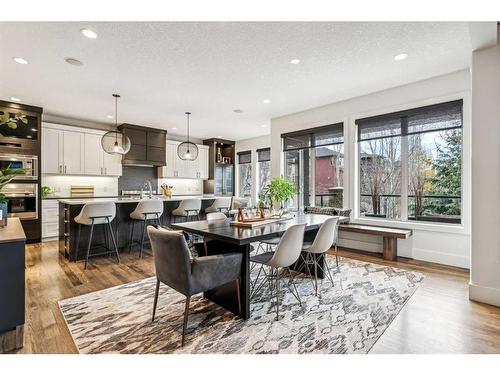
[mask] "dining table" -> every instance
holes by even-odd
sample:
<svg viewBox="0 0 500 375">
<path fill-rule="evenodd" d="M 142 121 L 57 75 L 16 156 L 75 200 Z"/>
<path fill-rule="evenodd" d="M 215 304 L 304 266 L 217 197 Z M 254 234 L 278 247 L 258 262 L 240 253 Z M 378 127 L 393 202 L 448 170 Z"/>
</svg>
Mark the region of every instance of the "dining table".
<svg viewBox="0 0 500 375">
<path fill-rule="evenodd" d="M 180 230 L 203 237 L 205 241 L 198 248 L 198 252 L 204 255 L 213 255 L 229 253 L 242 253 L 242 261 L 239 291 L 233 282 L 210 290 L 204 293 L 205 298 L 230 311 L 244 319 L 249 319 L 251 315 L 250 302 L 250 259 L 256 243 L 282 235 L 288 228 L 296 224 L 305 224 L 304 241 L 313 241 L 316 233 L 322 223 L 333 216 L 318 214 L 296 213 L 289 216 L 283 217 L 274 222 L 253 227 L 242 227 L 230 225 L 235 219 L 230 217 L 226 219 L 183 222 L 171 224 L 172 229 Z M 301 257 L 290 269 L 297 271 L 305 268 L 301 266 Z M 324 257 L 318 257 L 317 261 L 321 263 L 317 270 L 324 270 Z M 324 278 L 323 272 L 318 272 L 317 278 Z M 345 218 L 339 216 L 339 221 Z"/>
</svg>

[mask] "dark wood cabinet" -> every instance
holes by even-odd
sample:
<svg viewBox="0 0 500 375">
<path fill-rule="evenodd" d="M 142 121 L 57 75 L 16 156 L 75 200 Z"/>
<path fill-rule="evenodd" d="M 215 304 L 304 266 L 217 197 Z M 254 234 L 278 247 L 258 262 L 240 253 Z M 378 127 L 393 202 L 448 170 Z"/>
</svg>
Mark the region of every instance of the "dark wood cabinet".
<svg viewBox="0 0 500 375">
<path fill-rule="evenodd" d="M 162 130 L 146 127 L 130 124 L 123 124 L 118 127 L 124 134 L 128 136 L 131 142 L 131 147 L 130 152 L 123 156 L 122 163 L 124 165 L 141 165 L 162 166 L 166 165 L 166 153 L 165 149 L 166 145 L 166 136 L 167 132 Z"/>
<path fill-rule="evenodd" d="M 203 144 L 209 146 L 209 179 L 204 181 L 204 194 L 227 195 L 234 195 L 235 183 L 233 164 L 235 160 L 235 142 L 230 140 L 214 138 L 203 140 Z M 220 158 L 228 158 L 232 163 L 219 163 L 218 153 L 220 152 Z"/>
</svg>

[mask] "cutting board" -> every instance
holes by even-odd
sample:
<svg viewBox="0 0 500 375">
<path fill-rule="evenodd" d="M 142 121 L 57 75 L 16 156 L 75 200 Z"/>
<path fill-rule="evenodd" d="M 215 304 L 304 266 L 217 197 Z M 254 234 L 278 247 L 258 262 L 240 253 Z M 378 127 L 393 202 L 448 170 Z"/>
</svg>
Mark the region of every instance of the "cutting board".
<svg viewBox="0 0 500 375">
<path fill-rule="evenodd" d="M 73 197 L 93 197 L 94 195 L 94 185 L 71 185 L 70 188 L 70 196 Z"/>
</svg>

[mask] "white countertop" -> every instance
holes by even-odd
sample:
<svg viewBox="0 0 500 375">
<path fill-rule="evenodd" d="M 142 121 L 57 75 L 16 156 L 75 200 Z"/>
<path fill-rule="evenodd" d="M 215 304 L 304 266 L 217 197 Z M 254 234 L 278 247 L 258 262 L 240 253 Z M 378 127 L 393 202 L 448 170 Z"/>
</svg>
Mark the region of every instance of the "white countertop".
<svg viewBox="0 0 500 375">
<path fill-rule="evenodd" d="M 96 197 L 91 198 L 70 198 L 56 199 L 62 203 L 72 205 L 79 205 L 92 202 L 114 202 L 118 204 L 127 203 L 136 203 L 141 200 L 139 197 L 101 197 L 103 198 Z M 173 196 L 170 198 L 163 196 L 153 196 L 152 199 L 156 199 L 164 201 L 180 201 L 186 199 L 191 199 L 196 198 L 204 200 L 209 200 L 217 198 L 213 195 L 192 195 L 190 196 Z"/>
</svg>

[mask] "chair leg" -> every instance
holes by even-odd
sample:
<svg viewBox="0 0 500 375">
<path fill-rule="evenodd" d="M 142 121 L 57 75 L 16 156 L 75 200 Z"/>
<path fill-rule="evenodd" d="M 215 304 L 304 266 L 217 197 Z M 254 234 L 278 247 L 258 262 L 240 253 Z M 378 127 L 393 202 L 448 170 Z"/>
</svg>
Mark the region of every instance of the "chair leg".
<svg viewBox="0 0 500 375">
<path fill-rule="evenodd" d="M 317 265 L 317 260 L 314 255 L 311 254 L 311 257 L 314 261 L 314 277 L 315 293 L 316 297 L 318 294 L 318 282 L 317 271 L 318 263 Z"/>
<path fill-rule="evenodd" d="M 133 238 L 134 229 L 135 225 L 135 221 L 136 220 L 132 219 L 132 223 L 131 224 L 132 226 L 130 234 L 129 245 L 129 254 L 132 250 Z"/>
<path fill-rule="evenodd" d="M 293 295 L 295 296 L 298 301 L 300 306 L 302 306 L 302 305 L 299 293 L 295 283 L 295 279 L 289 267 L 286 267 L 287 270 L 290 278 L 288 286 Z M 290 283 L 292 284 L 293 290 L 290 287 Z"/>
<path fill-rule="evenodd" d="M 140 247 L 140 258 L 144 257 L 143 256 L 143 249 L 145 236 L 146 230 L 146 224 L 147 220 L 146 218 L 143 222 L 142 229 L 142 233 Z"/>
<path fill-rule="evenodd" d="M 92 240 L 93 235 L 94 223 L 94 219 L 92 219 L 91 229 L 90 232 L 90 236 L 87 248 L 86 256 L 85 260 L 85 264 L 84 269 L 87 269 L 89 256 Z"/>
<path fill-rule="evenodd" d="M 335 245 L 335 253 L 336 265 L 337 269 L 339 267 L 338 258 L 338 251 L 336 243 Z"/>
<path fill-rule="evenodd" d="M 78 226 L 76 236 L 76 254 L 78 254 L 80 246 L 81 228 L 81 224 L 78 224 Z"/>
<path fill-rule="evenodd" d="M 105 241 L 105 245 L 106 249 L 108 252 L 108 257 L 109 257 L 111 253 L 110 252 L 109 244 L 109 240 L 106 226 L 104 224 L 102 227 L 103 229 L 103 233 Z"/>
<path fill-rule="evenodd" d="M 116 240 L 114 235 L 112 226 L 109 220 L 109 218 L 106 218 L 107 222 L 114 248 L 118 264 L 119 262 L 120 264 L 120 259 L 117 246 Z"/>
<path fill-rule="evenodd" d="M 329 267 L 327 259 L 325 255 L 326 254 L 321 255 L 323 256 L 325 267 L 327 271 L 329 278 L 332 284 L 332 286 L 336 286 L 334 284 L 333 278 L 330 271 L 330 267 Z"/>
<path fill-rule="evenodd" d="M 279 270 L 280 269 L 276 268 L 276 308 L 276 319 L 278 322 L 279 318 L 279 305 L 280 301 L 279 297 L 280 291 L 280 283 L 279 274 Z"/>
<path fill-rule="evenodd" d="M 153 323 L 154 322 L 157 305 L 158 298 L 160 285 L 160 281 L 157 279 L 156 287 L 155 292 L 154 302 L 153 309 L 152 318 L 151 322 Z"/>
<path fill-rule="evenodd" d="M 186 296 L 185 308 L 183 326 L 182 337 L 182 341 L 181 345 L 183 348 L 185 341 L 185 336 L 187 327 L 189 310 L 190 298 L 190 296 L 188 296 L 187 298 Z"/>
</svg>

